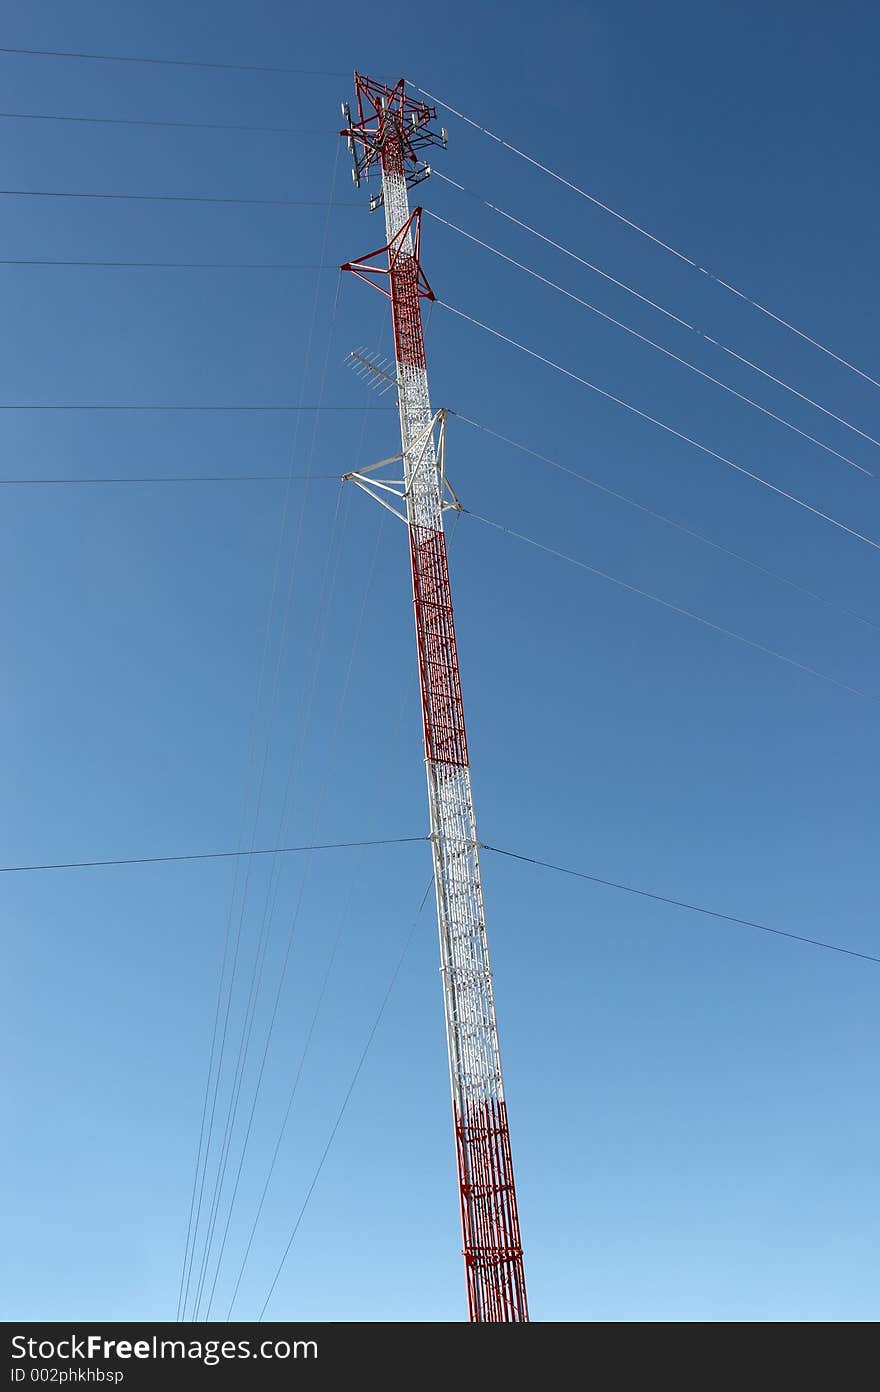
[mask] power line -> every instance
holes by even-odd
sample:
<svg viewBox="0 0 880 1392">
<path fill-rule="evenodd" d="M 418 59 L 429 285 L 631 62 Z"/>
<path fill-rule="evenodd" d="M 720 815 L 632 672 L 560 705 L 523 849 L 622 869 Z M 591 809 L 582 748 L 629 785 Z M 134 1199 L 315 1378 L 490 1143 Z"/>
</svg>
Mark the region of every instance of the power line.
<svg viewBox="0 0 880 1392">
<path fill-rule="evenodd" d="M 175 66 L 190 68 L 283 74 L 288 75 L 347 78 L 352 75 L 347 72 L 249 64 L 207 62 L 203 61 L 82 52 L 45 50 L 5 46 L 0 48 L 0 53 L 34 56 L 47 56 L 59 58 L 152 65 Z"/>
<path fill-rule="evenodd" d="M 797 669 L 859 697 L 872 701 L 880 701 L 880 697 L 842 682 L 829 675 L 735 631 L 722 626 L 703 616 L 632 584 L 614 575 L 494 521 L 466 509 L 461 509 L 465 515 L 513 538 L 608 581 L 682 616 L 689 618 L 714 631 L 744 644 Z"/>
<path fill-rule="evenodd" d="M 292 1109 L 311 1040 L 347 918 L 352 906 L 359 873 L 357 865 L 353 872 L 348 894 L 348 901 L 340 921 L 317 1002 L 313 1014 L 285 1111 L 276 1140 L 268 1170 L 248 1239 L 238 1270 L 225 1319 L 230 1320 L 247 1263 Z M 403 698 L 395 718 L 385 724 L 385 732 L 389 749 L 395 744 L 411 693 L 403 690 Z M 456 512 L 448 540 L 451 549 L 461 516 Z M 412 686 L 412 680 L 404 686 Z M 429 880 L 428 889 L 433 881 Z"/>
<path fill-rule="evenodd" d="M 747 927 L 833 952 L 880 964 L 880 957 L 865 953 L 836 944 L 795 933 L 698 905 L 618 882 L 605 879 L 582 871 L 480 842 L 481 849 L 506 857 L 634 895 L 738 925 Z"/>
<path fill-rule="evenodd" d="M 49 871 L 202 861 L 242 858 L 250 856 L 268 856 L 319 851 L 416 843 L 426 841 L 426 836 L 405 837 L 333 842 L 214 852 L 190 853 L 161 856 L 136 857 L 59 863 L 24 864 L 0 866 L 0 873 L 25 873 Z"/>
<path fill-rule="evenodd" d="M 328 200 L 280 199 L 230 197 L 128 194 L 85 191 L 61 191 L 0 189 L 0 196 L 37 198 L 82 199 L 117 201 L 143 201 L 179 203 L 321 208 L 332 207 L 361 207 L 355 201 Z"/>
<path fill-rule="evenodd" d="M 696 327 L 680 317 L 667 308 L 612 275 L 594 263 L 497 205 L 437 169 L 432 168 L 432 177 L 438 178 L 459 190 L 507 220 L 564 254 L 680 325 L 694 332 L 699 332 Z"/>
<path fill-rule="evenodd" d="M 298 781 L 311 726 L 314 702 L 324 651 L 328 622 L 336 592 L 348 515 L 347 510 L 335 559 L 332 542 L 328 547 L 321 584 L 317 613 L 312 632 L 311 680 L 305 702 L 305 713 L 298 741 L 291 745 L 281 811 L 278 822 L 279 837 L 286 826 L 291 792 Z M 259 1094 L 263 1073 L 304 899 L 307 877 L 303 876 L 289 926 L 279 982 L 276 990 L 269 1030 L 267 1034 L 233 1190 L 205 1317 L 209 1318 L 220 1270 Z M 274 881 L 270 875 L 263 907 L 261 933 L 269 934 L 277 906 L 281 867 Z M 249 1251 L 283 1134 L 289 1116 L 305 1057 L 303 1053 L 275 1148 L 272 1163 L 248 1243 Z M 332 745 L 338 731 L 349 682 L 346 676 L 337 712 Z M 313 818 L 311 834 L 314 838 L 324 799 L 324 787 L 318 797 L 318 811 Z M 350 672 L 360 628 L 359 624 L 348 665 Z M 323 759 L 326 777 L 329 777 L 330 760 Z M 353 895 L 357 869 L 353 875 L 349 898 Z M 334 520 L 334 537 L 339 513 L 338 503 Z M 366 591 L 363 602 L 366 606 Z"/>
<path fill-rule="evenodd" d="M 279 482 L 298 481 L 339 481 L 340 474 L 320 474 L 271 475 L 185 476 L 96 477 L 86 478 L 38 478 L 0 479 L 0 486 L 70 486 L 178 484 Z"/>
<path fill-rule="evenodd" d="M 476 429 L 635 509 L 699 542 L 840 613 L 855 619 L 876 630 L 880 630 L 880 623 L 811 589 L 723 544 L 712 539 L 704 533 L 675 520 L 573 468 L 460 413 L 450 409 L 449 414 Z"/>
<path fill-rule="evenodd" d="M 241 941 L 246 893 L 252 862 L 249 856 L 238 926 L 235 933 L 228 990 L 219 1041 L 219 1052 L 216 1056 L 227 961 L 233 938 L 233 925 L 240 860 L 236 859 L 226 923 L 224 946 L 205 1089 L 178 1307 L 178 1318 L 184 1318 L 198 1242 L 198 1235 L 213 1132 Z M 271 592 L 262 648 L 244 789 L 238 848 L 244 848 L 253 776 L 256 768 L 257 733 L 281 571 L 281 565 L 292 489 L 289 482 L 284 493 L 274 559 Z M 279 647 L 271 705 L 273 719 L 283 641 L 286 632 L 308 488 L 302 497 L 285 605 L 282 611 L 282 641 Z M 318 279 L 315 286 L 299 390 L 299 402 L 303 403 L 320 296 L 321 285 Z M 264 781 L 261 774 L 249 848 L 254 851 Z M 297 451 L 302 414 L 297 413 L 288 471 L 293 472 Z M 330 223 L 329 206 L 325 215 L 320 256 L 324 259 Z M 338 142 L 330 188 L 332 194 L 339 157 Z M 215 1055 L 218 1059 L 212 1097 L 211 1084 Z M 338 286 L 334 302 L 334 317 L 338 300 Z M 339 496 L 338 492 L 334 519 L 338 515 Z M 320 401 L 324 400 L 322 383 Z M 268 751 L 269 730 L 266 737 Z"/>
<path fill-rule="evenodd" d="M 130 268 L 160 268 L 164 269 L 279 270 L 321 271 L 339 269 L 332 264 L 308 263 L 289 263 L 195 262 L 100 260 L 66 259 L 0 258 L 0 265 L 12 266 Z"/>
<path fill-rule="evenodd" d="M 176 1319 L 184 1318 L 196 1254 L 200 1220 L 225 1049 L 241 939 L 242 917 L 235 936 L 225 1013 L 223 1007 L 227 964 L 233 939 L 233 920 L 241 859 L 234 860 L 234 871 L 226 920 L 221 967 L 217 990 L 195 1163 L 190 1198 L 184 1253 L 180 1278 Z M 287 483 L 284 492 L 275 550 L 271 592 L 263 640 L 248 750 L 238 842 L 239 852 L 244 848 L 261 704 L 291 493 L 291 482 L 302 414 L 297 412 Z M 315 284 L 312 310 L 300 383 L 299 401 L 302 405 L 321 286 L 319 277 Z M 325 253 L 331 212 L 328 207 L 325 216 L 321 258 Z M 250 840 L 250 852 L 254 851 L 259 808 L 258 804 Z M 291 568 L 291 583 L 296 564 L 299 536 Z M 308 482 L 301 501 L 301 517 L 309 487 Z M 247 860 L 248 877 L 252 863 L 250 855 Z M 218 1038 L 220 1046 L 215 1076 Z M 222 1038 L 220 1027 L 222 1013 Z"/>
<path fill-rule="evenodd" d="M 591 271 L 724 353 L 872 444 L 880 446 L 878 439 L 793 386 L 673 312 L 667 307 L 639 291 L 538 229 L 436 169 L 432 169 L 432 175 L 441 179 L 513 224 Z"/>
<path fill-rule="evenodd" d="M 272 1156 L 244 1251 L 238 1269 L 226 1316 L 229 1320 L 245 1270 L 291 1113 L 311 1040 L 347 915 L 353 903 L 358 874 L 357 867 L 352 874 L 346 910 L 340 922 L 336 938 L 300 1058 L 279 1131 L 276 1138 Z M 338 707 L 332 744 L 335 744 L 351 676 L 359 634 L 367 611 L 370 590 L 376 566 L 382 534 L 384 514 L 380 514 L 373 557 L 366 584 L 363 588 L 361 607 L 357 623 L 355 642 L 350 655 L 343 684 L 343 694 Z M 306 703 L 306 714 L 296 762 L 301 762 L 306 743 L 323 651 L 323 645 L 326 627 L 322 626 L 320 638 L 312 664 L 312 679 Z M 291 761 L 283 802 L 283 810 L 279 830 L 284 824 L 294 769 Z M 270 918 L 274 911 L 278 888 L 277 879 L 274 890 L 270 887 L 266 905 Z M 396 722 L 386 723 L 386 732 L 393 744 L 395 728 L 399 725 L 403 715 L 403 704 Z M 303 879 L 291 927 L 292 933 L 300 913 L 305 884 Z M 322 792 L 314 819 L 314 831 L 318 827 L 324 796 Z M 360 444 L 357 454 L 362 452 L 366 422 L 365 416 Z M 220 1259 L 218 1259 L 212 1296 L 220 1269 Z M 331 777 L 329 760 L 325 757 L 324 762 L 328 769 L 327 783 Z M 331 585 L 331 593 L 335 588 L 337 577 L 334 573 Z M 231 1217 L 232 1203 L 227 1218 L 227 1230 Z M 282 863 L 277 861 L 276 866 L 280 874 Z M 210 1317 L 211 1301 L 206 1316 Z"/>
<path fill-rule="evenodd" d="M 668 905 L 826 950 L 880 964 L 880 958 L 822 940 L 798 934 L 635 887 L 481 842 L 480 848 L 503 857 L 516 860 Z M 428 885 L 400 955 L 346 1092 L 307 1190 L 258 1318 L 262 1320 L 276 1286 L 337 1133 L 406 956 L 431 888 L 432 880 Z"/>
<path fill-rule="evenodd" d="M 306 405 L 292 404 L 142 404 L 135 403 L 117 404 L 86 404 L 76 403 L 58 404 L 54 403 L 42 404 L 11 403 L 0 405 L 0 411 L 40 412 L 44 411 L 149 412 L 310 412 L 387 411 L 397 409 L 392 406 L 375 405 L 319 404 Z"/>
<path fill-rule="evenodd" d="M 9 119 L 87 124 L 158 128 L 189 129 L 237 132 L 282 134 L 296 136 L 297 138 L 327 136 L 333 133 L 328 127 L 322 130 L 299 130 L 288 127 L 258 126 L 243 124 L 209 123 L 203 122 L 147 120 L 126 118 L 104 118 L 63 114 L 11 112 L 0 112 L 0 119 Z"/>
<path fill-rule="evenodd" d="M 307 863 L 289 930 L 285 952 L 254 1090 L 225 1227 L 204 1318 L 209 1319 L 243 1167 L 274 1029 L 302 907 L 310 864 Z M 324 757 L 325 776 L 313 820 L 313 836 L 317 830 L 331 778 L 332 753 L 338 741 L 343 714 L 351 686 L 351 676 L 376 571 L 384 520 L 380 514 L 372 562 L 363 588 L 360 610 L 338 703 L 330 750 Z M 263 913 L 263 924 L 267 943 L 277 899 L 278 881 L 272 886 L 270 873 Z M 283 826 L 287 813 L 289 795 L 294 779 L 294 766 L 292 758 L 279 824 Z M 313 697 L 317 686 L 317 674 L 323 651 L 323 630 L 313 672 L 313 681 L 308 704 L 310 717 Z M 326 614 L 329 615 L 338 576 L 338 558 L 327 600 Z M 307 716 L 299 751 L 300 759 L 306 744 L 308 722 Z M 243 1078 L 250 1038 L 249 1027 L 241 1073 Z M 225 1161 L 217 1184 L 222 1189 Z M 230 1126 L 230 1147 L 235 1114 L 233 1110 Z M 258 995 L 262 977 L 262 966 L 256 988 Z M 281 865 L 275 861 L 273 868 L 278 867 L 280 876 Z"/>
<path fill-rule="evenodd" d="M 430 217 L 506 262 L 647 345 L 771 419 L 872 479 L 878 477 L 868 469 L 741 392 L 613 316 L 528 266 L 448 220 L 435 213 L 425 210 Z"/>
<path fill-rule="evenodd" d="M 423 842 L 429 838 L 422 836 L 328 843 L 249 850 L 186 854 L 182 855 L 44 864 L 0 866 L 0 873 L 14 873 L 212 860 L 255 855 L 259 856 L 354 848 L 366 848 Z M 481 842 L 481 848 L 500 855 L 523 861 L 626 892 L 781 936 L 880 963 L 880 957 L 875 957 L 839 946 L 788 932 L 714 910 L 606 879 L 571 868 L 557 865 Z"/>
<path fill-rule="evenodd" d="M 235 1062 L 229 1099 L 209 1206 L 206 1231 L 194 1297 L 192 1316 L 197 1318 L 208 1267 L 239 1101 L 258 997 L 262 982 L 272 917 L 264 914 L 260 929 L 237 1057 Z M 287 639 L 289 619 L 292 611 L 298 560 L 306 515 L 308 485 L 301 499 L 292 558 L 287 567 L 288 582 L 280 613 L 282 619 L 269 705 L 268 722 L 256 794 L 256 802 L 250 844 L 254 845 L 261 806 L 280 687 L 280 678 Z M 234 987 L 251 875 L 252 862 L 247 859 L 230 980 L 230 984 L 220 1046 L 218 1067 L 207 1137 L 202 1189 L 207 1175 L 209 1152 L 229 1024 L 229 1011 Z M 272 1032 L 287 968 L 295 927 L 295 919 L 291 926 L 261 1066 L 254 1093 L 253 1106 L 255 1110 Z M 339 302 L 341 274 L 337 272 L 337 281 L 320 380 L 319 401 L 323 402 L 330 354 Z M 319 615 L 322 611 L 327 577 L 330 571 L 342 495 L 338 489 L 331 536 L 327 554 L 319 604 Z M 319 304 L 320 285 L 316 282 L 307 347 L 304 362 L 309 363 Z M 284 526 L 282 520 L 272 586 L 273 598 L 270 607 L 270 623 L 281 573 L 279 567 Z M 312 467 L 317 437 L 318 414 L 314 415 L 308 465 Z M 324 260 L 330 227 L 329 209 L 325 219 L 321 255 Z M 296 427 L 291 454 L 291 468 L 297 453 L 301 417 L 297 417 Z M 200 1190 L 194 1230 L 192 1260 L 195 1254 L 202 1194 Z M 331 190 L 335 183 L 340 148 L 337 141 L 331 184 Z M 277 840 L 283 839 L 285 818 L 283 813 L 278 824 Z M 304 366 L 300 388 L 300 401 L 306 389 L 307 370 Z M 290 782 L 290 772 L 284 798 L 284 810 L 286 814 Z M 290 495 L 289 489 L 284 499 L 284 516 L 286 520 Z M 329 613 L 330 596 L 328 594 L 324 621 Z M 257 748 L 254 744 L 251 753 L 251 769 L 255 768 L 252 758 Z M 243 1164 L 247 1140 L 246 1136 L 240 1163 Z M 185 1315 L 186 1297 L 184 1293 L 183 1310 Z M 316 840 L 314 827 L 310 840 Z M 231 914 L 235 898 L 233 887 Z M 270 873 L 270 886 L 274 876 Z M 291 749 L 291 773 L 293 761 Z"/>
<path fill-rule="evenodd" d="M 208 1272 L 249 1051 L 271 933 L 278 882 L 270 871 L 227 1109 L 203 1250 L 203 1258 L 194 1299 L 193 1318 L 198 1318 Z M 215 1271 L 204 1317 L 209 1317 L 248 1145 L 298 924 L 310 862 L 307 862 L 296 908 L 290 922 L 286 944 L 256 1080 Z M 280 687 L 279 683 L 294 592 L 296 564 L 306 516 L 304 499 L 301 507 L 293 563 L 290 570 L 259 784 L 253 836 L 256 831 Z M 342 553 L 347 510 L 335 558 L 333 553 L 339 521 L 342 492 L 340 485 L 321 586 L 315 632 L 321 631 L 318 652 L 312 675 L 314 689 Z M 277 838 L 282 839 L 296 763 L 295 748 L 291 747 Z M 338 281 L 323 358 L 320 392 L 325 389 L 339 299 Z M 244 923 L 252 863 L 248 862 L 242 896 L 239 933 Z M 311 716 L 311 698 L 309 698 L 299 751 L 304 748 Z M 313 459 L 317 436 L 317 421 L 315 417 L 308 459 Z M 346 680 L 340 700 L 340 711 L 349 687 Z M 315 839 L 317 828 L 316 816 L 310 839 Z"/>
<path fill-rule="evenodd" d="M 433 877 L 429 881 L 394 968 L 387 988 L 381 1002 L 331 1130 L 294 1224 L 259 1315 L 258 1322 L 262 1320 L 288 1256 L 340 1125 L 389 1001 L 434 882 Z"/>
<path fill-rule="evenodd" d="M 510 337 L 443 301 L 435 301 L 460 318 L 482 329 L 486 332 L 572 380 L 629 411 L 731 468 L 763 487 L 875 549 L 880 551 L 880 542 L 860 532 L 732 460 L 601 387 Z"/>
<path fill-rule="evenodd" d="M 323 975 L 318 995 L 312 1014 L 283 1117 L 275 1142 L 254 1218 L 250 1228 L 245 1249 L 238 1268 L 235 1282 L 225 1318 L 229 1322 L 246 1267 L 287 1127 L 324 999 L 352 904 L 356 882 L 355 876 L 350 885 L 347 904 L 343 913 L 340 917 L 329 957 Z"/>
<path fill-rule="evenodd" d="M 880 381 L 794 325 L 685 254 L 559 173 L 441 100 L 415 84 L 411 84 L 431 101 L 444 108 L 510 151 L 604 211 L 639 234 L 706 276 L 735 296 L 796 335 L 873 385 L 880 387 Z"/>
<path fill-rule="evenodd" d="M 241 1048 L 246 1035 L 249 1043 L 256 1006 L 254 986 L 259 972 L 258 989 L 262 979 L 268 940 L 264 940 L 265 922 L 260 929 L 242 1027 L 242 1039 L 232 1078 L 229 1101 L 217 1165 L 217 1176 L 213 1183 L 191 1317 L 196 1318 L 212 1242 L 219 1195 L 231 1141 L 229 1120 L 237 1107 L 243 1076 Z M 257 784 L 249 846 L 254 849 L 262 802 L 269 751 L 276 713 L 279 683 L 301 543 L 306 501 L 305 494 L 301 501 L 292 557 L 288 566 L 289 582 L 280 610 L 281 630 L 274 667 L 261 767 Z M 207 1138 L 190 1265 L 181 1317 L 185 1317 L 186 1295 L 196 1256 L 196 1242 L 209 1161 L 210 1150 L 229 1028 L 230 1014 L 241 947 L 252 862 L 248 856 L 234 943 L 234 949 Z M 282 543 L 285 533 L 291 491 L 287 485 L 273 573 L 272 593 L 267 620 L 249 757 L 239 845 L 243 846 L 257 752 L 257 725 L 269 649 L 269 644 L 281 576 Z M 235 910 L 238 868 L 241 862 L 236 860 L 236 878 L 233 882 L 227 921 L 227 943 L 230 939 Z M 341 498 L 341 485 L 337 484 L 337 494 L 329 552 L 335 536 Z M 296 458 L 300 420 L 299 416 L 290 459 Z M 316 317 L 318 295 L 316 291 L 309 341 L 310 346 Z M 214 1050 L 213 1042 L 208 1078 L 210 1084 Z M 284 828 L 279 822 L 277 841 L 282 839 Z"/>
</svg>

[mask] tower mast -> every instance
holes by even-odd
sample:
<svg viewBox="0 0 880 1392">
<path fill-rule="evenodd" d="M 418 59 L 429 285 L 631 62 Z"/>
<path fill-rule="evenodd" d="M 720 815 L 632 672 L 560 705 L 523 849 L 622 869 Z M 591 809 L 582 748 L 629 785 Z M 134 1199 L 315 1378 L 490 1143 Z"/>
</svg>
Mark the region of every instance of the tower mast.
<svg viewBox="0 0 880 1392">
<path fill-rule="evenodd" d="M 353 155 L 356 187 L 376 169 L 381 173 L 381 192 L 370 197 L 371 210 L 384 205 L 386 246 L 342 267 L 382 289 L 391 299 L 401 437 L 402 480 L 388 480 L 373 469 L 347 475 L 395 512 L 391 494 L 402 500 L 409 537 L 442 982 L 456 1146 L 469 1317 L 472 1322 L 525 1322 L 528 1316 L 522 1252 L 485 917 L 443 519 L 444 509 L 459 506 L 445 479 L 445 412 L 431 412 L 421 311 L 421 298 L 435 298 L 420 266 L 420 208 L 410 211 L 408 189 L 431 173 L 417 153 L 429 145 L 446 143 L 445 132 L 435 132 L 436 109 L 409 96 L 404 79 L 392 87 L 355 73 L 356 114 L 343 104 L 347 125 L 342 132 Z"/>
</svg>

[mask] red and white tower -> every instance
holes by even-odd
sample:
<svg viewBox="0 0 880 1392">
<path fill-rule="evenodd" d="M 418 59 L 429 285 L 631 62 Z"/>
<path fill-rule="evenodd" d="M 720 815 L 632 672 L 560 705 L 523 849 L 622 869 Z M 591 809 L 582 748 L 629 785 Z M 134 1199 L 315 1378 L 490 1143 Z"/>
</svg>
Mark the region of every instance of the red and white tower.
<svg viewBox="0 0 880 1392">
<path fill-rule="evenodd" d="M 528 1315 L 522 1253 L 487 936 L 443 520 L 444 510 L 460 506 L 445 477 L 445 411 L 431 414 L 421 313 L 421 298 L 434 298 L 420 264 L 420 209 L 409 210 L 409 188 L 430 174 L 417 151 L 447 141 L 432 128 L 437 110 L 409 96 L 403 79 L 392 87 L 355 74 L 357 115 L 345 104 L 345 136 L 353 156 L 355 185 L 378 171 L 382 190 L 370 199 L 371 208 L 385 206 L 386 245 L 343 267 L 383 290 L 391 298 L 402 452 L 362 472 L 346 475 L 393 511 L 399 510 L 409 534 L 443 992 L 459 1178 L 463 1244 L 470 1319 L 475 1322 L 525 1322 Z M 379 470 L 399 460 L 402 478 L 390 479 Z"/>
</svg>

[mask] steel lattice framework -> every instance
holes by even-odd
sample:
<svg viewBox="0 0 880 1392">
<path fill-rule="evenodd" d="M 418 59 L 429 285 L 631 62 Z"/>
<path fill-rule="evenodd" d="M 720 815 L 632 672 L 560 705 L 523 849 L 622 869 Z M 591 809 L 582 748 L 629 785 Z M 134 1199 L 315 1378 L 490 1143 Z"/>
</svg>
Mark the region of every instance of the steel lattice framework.
<svg viewBox="0 0 880 1392">
<path fill-rule="evenodd" d="M 386 239 L 384 247 L 342 267 L 381 289 L 391 298 L 402 453 L 360 473 L 347 475 L 396 513 L 399 499 L 409 535 L 443 991 L 459 1181 L 463 1244 L 470 1320 L 476 1322 L 525 1322 L 528 1318 L 522 1251 L 489 954 L 443 519 L 445 509 L 460 506 L 445 477 L 445 411 L 431 414 L 420 300 L 434 297 L 420 265 L 420 208 L 410 211 L 408 189 L 430 174 L 417 151 L 447 139 L 433 129 L 437 110 L 408 96 L 403 79 L 391 88 L 355 73 L 357 114 L 343 106 L 356 186 L 375 172 L 381 175 L 381 192 L 371 197 L 371 209 L 384 204 Z M 376 470 L 400 460 L 402 478 L 391 480 Z"/>
</svg>

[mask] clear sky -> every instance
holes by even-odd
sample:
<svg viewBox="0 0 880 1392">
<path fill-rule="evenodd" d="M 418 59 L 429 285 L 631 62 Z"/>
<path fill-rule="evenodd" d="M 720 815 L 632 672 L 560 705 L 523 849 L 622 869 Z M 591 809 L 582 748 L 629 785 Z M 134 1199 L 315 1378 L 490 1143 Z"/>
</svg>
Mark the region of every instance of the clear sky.
<svg viewBox="0 0 880 1392">
<path fill-rule="evenodd" d="M 2 45 L 301 68 L 319 77 L 0 54 L 4 112 L 286 128 L 297 134 L 0 118 L 2 189 L 333 201 L 318 207 L 0 197 L 0 405 L 346 405 L 346 413 L 0 411 L 4 478 L 338 474 L 395 450 L 396 415 L 344 365 L 350 348 L 389 349 L 385 302 L 331 268 L 385 240 L 334 141 L 352 69 L 418 81 L 877 376 L 877 16 L 869 4 L 511 4 L 377 10 L 261 3 L 8 3 Z M 452 419 L 449 474 L 465 506 L 867 693 L 849 692 L 464 517 L 450 548 L 480 833 L 483 841 L 876 955 L 876 767 L 880 653 L 877 550 L 435 306 L 427 328 L 433 398 L 832 600 L 826 605 Z M 532 1312 L 536 1320 L 870 1319 L 878 1309 L 877 966 L 486 855 L 484 873 Z M 246 845 L 419 836 L 427 830 L 404 530 L 360 493 L 297 480 L 282 482 L 1 488 L 5 865 L 225 850 Z M 288 856 L 273 890 L 269 860 L 201 862 L 0 876 L 6 966 L 2 1010 L 9 1122 L 2 1156 L 4 1318 L 174 1318 L 225 930 L 243 927 L 227 1063 L 233 1063 L 262 923 L 270 937 L 217 1229 L 221 1236 L 288 934 L 295 934 L 211 1312 L 224 1317 L 335 940 L 339 940 L 234 1314 L 260 1311 L 421 900 L 430 868 L 426 845 Z M 421 918 L 266 1314 L 276 1318 L 460 1320 L 465 1311 L 433 905 Z M 430 219 L 423 262 L 438 295 L 868 535 L 880 536 L 878 483 Z M 880 390 L 452 116 L 437 166 L 874 436 L 880 434 Z M 437 178 L 421 190 L 425 204 L 875 471 L 878 448 Z M 295 269 L 40 266 L 18 260 L 287 263 Z"/>
</svg>

